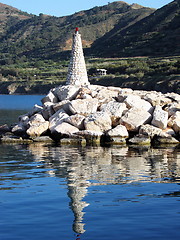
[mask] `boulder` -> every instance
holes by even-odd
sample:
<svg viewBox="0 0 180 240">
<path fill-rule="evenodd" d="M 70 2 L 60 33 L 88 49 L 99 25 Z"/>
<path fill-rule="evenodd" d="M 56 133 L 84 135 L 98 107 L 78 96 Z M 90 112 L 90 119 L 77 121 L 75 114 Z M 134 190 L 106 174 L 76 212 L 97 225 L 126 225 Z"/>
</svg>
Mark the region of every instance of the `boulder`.
<svg viewBox="0 0 180 240">
<path fill-rule="evenodd" d="M 126 97 L 124 101 L 124 102 L 127 106 L 129 108 L 133 108 L 133 107 L 137 108 L 142 109 L 148 112 L 152 112 L 153 110 L 152 106 L 149 102 L 142 99 L 137 95 L 130 95 Z"/>
<path fill-rule="evenodd" d="M 108 130 L 111 129 L 112 123 L 111 118 L 109 113 L 105 112 L 97 112 L 93 114 L 92 114 L 85 118 L 84 122 L 85 130 L 95 131 L 99 132 L 103 132 Z"/>
<path fill-rule="evenodd" d="M 143 109 L 131 108 L 126 113 L 120 120 L 120 124 L 126 126 L 127 130 L 130 131 L 138 131 L 139 127 L 144 124 L 149 123 L 151 123 L 150 122 L 152 118 L 151 114 Z"/>
<path fill-rule="evenodd" d="M 127 108 L 125 103 L 120 103 L 115 101 L 111 101 L 107 103 L 100 106 L 100 110 L 104 112 L 106 112 L 110 114 L 112 122 L 112 125 L 115 126 L 117 125 L 119 120 L 125 111 L 127 111 Z"/>
<path fill-rule="evenodd" d="M 156 135 L 159 136 L 161 135 L 162 131 L 163 130 L 159 128 L 151 125 L 149 124 L 144 124 L 146 125 L 141 125 L 139 130 L 139 134 L 142 135 L 148 136 L 152 138 Z"/>
<path fill-rule="evenodd" d="M 171 99 L 168 98 L 163 95 L 162 93 L 158 92 L 150 92 L 146 94 L 144 98 L 144 100 L 145 100 L 152 104 L 153 107 L 154 105 L 154 107 L 158 105 L 161 106 L 167 105 L 168 104 L 172 102 Z"/>
<path fill-rule="evenodd" d="M 56 112 L 61 109 L 62 109 L 67 112 L 68 110 L 68 105 L 70 101 L 68 100 L 63 100 L 63 101 L 56 103 L 52 106 L 54 111 Z"/>
<path fill-rule="evenodd" d="M 53 139 L 58 140 L 64 137 L 68 137 L 72 135 L 74 133 L 78 132 L 79 130 L 79 129 L 66 122 L 62 122 L 58 124 L 52 129 L 51 130 L 51 134 Z"/>
<path fill-rule="evenodd" d="M 127 130 L 125 126 L 121 125 L 119 125 L 114 128 L 106 132 L 106 140 L 104 141 L 109 142 L 112 144 L 119 145 L 123 144 L 126 144 L 126 137 L 127 139 L 129 135 Z"/>
<path fill-rule="evenodd" d="M 158 145 L 161 144 L 179 144 L 179 141 L 173 137 L 171 136 L 167 136 L 169 137 L 165 136 L 167 137 L 159 136 L 154 139 L 154 144 Z"/>
<path fill-rule="evenodd" d="M 42 104 L 45 104 L 47 102 L 57 103 L 58 101 L 58 99 L 53 92 L 53 90 L 50 90 L 48 94 L 43 98 L 41 100 Z"/>
<path fill-rule="evenodd" d="M 180 133 L 180 111 L 178 111 L 170 117 L 168 121 L 168 126 L 173 128 L 173 129 L 176 133 Z"/>
<path fill-rule="evenodd" d="M 171 100 L 175 102 L 180 103 L 180 94 L 172 92 L 170 93 L 166 93 L 165 95 L 166 97 L 171 99 Z"/>
<path fill-rule="evenodd" d="M 36 124 L 36 123 L 40 123 L 45 122 L 45 120 L 42 115 L 43 114 L 37 113 L 30 118 L 28 123 L 30 126 Z"/>
<path fill-rule="evenodd" d="M 102 88 L 104 89 L 100 89 L 94 97 L 98 99 L 100 104 L 105 103 L 106 103 L 115 99 L 115 97 L 116 99 L 118 95 L 118 91 L 110 90 L 106 89 L 108 88 Z"/>
<path fill-rule="evenodd" d="M 74 114 L 76 115 L 69 116 L 69 117 L 65 119 L 65 123 L 66 122 L 76 127 L 80 130 L 84 130 L 84 121 L 85 117 L 84 116 L 79 114 Z"/>
<path fill-rule="evenodd" d="M 170 104 L 166 104 L 168 105 L 163 109 L 168 112 L 168 116 L 170 117 L 176 113 L 178 111 L 180 111 L 180 103 L 174 102 Z"/>
<path fill-rule="evenodd" d="M 32 138 L 41 136 L 41 135 L 46 133 L 49 127 L 49 122 L 47 121 L 43 121 L 45 122 L 40 122 L 34 123 L 31 125 L 30 126 L 27 130 L 26 133 Z"/>
<path fill-rule="evenodd" d="M 57 125 L 61 124 L 64 120 L 65 119 L 69 117 L 69 115 L 62 109 L 59 110 L 49 118 L 49 128 L 51 132 Z"/>
<path fill-rule="evenodd" d="M 151 123 L 152 125 L 157 127 L 161 129 L 165 129 L 167 128 L 168 118 L 168 113 L 161 108 L 160 106 L 156 106 L 153 114 L 153 118 Z"/>
<path fill-rule="evenodd" d="M 92 92 L 89 88 L 83 87 L 82 86 L 79 90 L 78 95 L 77 94 L 76 99 L 87 99 L 92 98 Z"/>
<path fill-rule="evenodd" d="M 67 100 L 71 100 L 75 99 L 78 94 L 79 90 L 79 87 L 74 85 L 63 85 L 65 86 L 61 86 L 55 89 L 55 93 L 59 100 L 60 101 Z"/>
<path fill-rule="evenodd" d="M 136 135 L 138 136 L 135 136 L 127 141 L 129 142 L 127 143 L 138 145 L 150 145 L 151 143 L 151 139 L 147 136 L 141 135 L 143 136 L 139 135 Z"/>
<path fill-rule="evenodd" d="M 126 138 L 130 135 L 129 134 L 125 126 L 121 125 L 116 126 L 115 128 L 111 129 L 106 132 L 106 135 L 110 137 L 122 137 Z"/>
<path fill-rule="evenodd" d="M 55 112 L 53 108 L 53 105 L 55 104 L 51 103 L 48 102 L 48 104 L 46 103 L 42 111 L 41 112 L 41 113 L 45 120 L 49 120 L 49 119 Z"/>
<path fill-rule="evenodd" d="M 98 100 L 96 99 L 75 99 L 77 100 L 73 100 L 69 103 L 68 108 L 72 115 L 73 114 L 78 114 L 86 116 L 97 111 L 98 105 Z"/>
<path fill-rule="evenodd" d="M 25 115 L 20 115 L 18 118 L 19 122 L 19 126 L 20 125 L 25 128 L 27 128 L 28 123 L 30 119 L 29 116 L 29 114 L 23 114 Z"/>
</svg>

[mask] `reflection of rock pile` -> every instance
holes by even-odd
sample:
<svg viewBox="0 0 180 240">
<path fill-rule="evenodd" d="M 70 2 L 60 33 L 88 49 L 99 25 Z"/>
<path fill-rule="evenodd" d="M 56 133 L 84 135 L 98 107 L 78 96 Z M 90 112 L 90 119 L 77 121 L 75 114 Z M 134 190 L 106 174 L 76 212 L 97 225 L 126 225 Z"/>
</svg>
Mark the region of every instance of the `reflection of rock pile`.
<svg viewBox="0 0 180 240">
<path fill-rule="evenodd" d="M 100 147 L 78 148 L 68 147 L 64 146 L 59 148 L 46 145 L 40 144 L 30 144 L 29 147 L 36 160 L 43 161 L 47 169 L 50 168 L 47 172 L 51 176 L 56 175 L 67 179 L 68 191 L 68 195 L 70 199 L 70 206 L 74 214 L 73 230 L 78 233 L 82 233 L 85 231 L 83 221 L 85 207 L 89 205 L 83 200 L 87 193 L 89 186 L 98 185 L 130 183 L 140 181 L 153 181 L 157 182 L 170 180 L 171 181 L 175 181 L 177 176 L 179 176 L 180 172 L 179 167 L 180 163 L 178 157 L 178 149 L 174 148 L 155 149 L 151 148 L 134 148 L 122 147 L 104 148 Z M 40 157 L 39 152 L 43 153 Z"/>
<path fill-rule="evenodd" d="M 71 57 L 67 79 L 67 84 L 50 90 L 46 97 L 42 98 L 42 106 L 35 105 L 31 112 L 19 117 L 19 123 L 14 126 L 11 131 L 14 135 L 18 135 L 25 138 L 29 138 L 33 139 L 43 135 L 49 135 L 53 140 L 59 141 L 64 138 L 75 138 L 82 144 L 82 139 L 85 139 L 87 144 L 94 142 L 110 142 L 116 144 L 123 144 L 127 142 L 134 144 L 148 144 L 155 141 L 166 143 L 178 143 L 180 131 L 180 95 L 173 93 L 162 94 L 161 92 L 140 91 L 129 89 L 123 89 L 116 87 L 106 87 L 89 84 L 83 54 L 80 34 L 76 31 L 74 38 Z"/>
</svg>

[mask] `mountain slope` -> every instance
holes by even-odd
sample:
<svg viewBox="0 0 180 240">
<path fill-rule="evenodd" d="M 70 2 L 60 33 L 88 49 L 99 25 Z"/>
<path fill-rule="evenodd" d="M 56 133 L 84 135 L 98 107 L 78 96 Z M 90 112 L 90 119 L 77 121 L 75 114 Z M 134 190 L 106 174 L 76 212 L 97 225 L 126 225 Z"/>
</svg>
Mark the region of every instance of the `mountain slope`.
<svg viewBox="0 0 180 240">
<path fill-rule="evenodd" d="M 136 4 L 130 5 L 121 1 L 117 1 L 101 7 L 95 7 L 89 10 L 76 13 L 72 15 L 58 18 L 59 17 L 46 16 L 42 14 L 38 16 L 31 16 L 30 18 L 23 20 L 19 20 L 14 24 L 9 25 L 0 40 L 0 50 L 2 59 L 16 58 L 24 55 L 28 57 L 47 58 L 53 58 L 62 52 L 71 49 L 72 34 L 76 26 L 79 26 L 82 37 L 83 47 L 90 47 L 94 41 L 103 36 L 110 31 L 120 22 L 123 28 L 124 29 L 135 24 L 135 23 L 149 15 L 155 11 L 154 9 L 146 8 Z"/>
<path fill-rule="evenodd" d="M 132 56 L 155 55 L 155 56 L 162 55 L 176 55 L 180 54 L 180 0 L 176 0 L 158 10 L 157 10 L 149 16 L 145 18 L 131 26 L 125 29 L 122 28 L 122 23 L 118 23 L 110 32 L 106 34 L 95 42 L 92 47 L 93 53 L 102 56 L 120 57 L 123 56 Z"/>
<path fill-rule="evenodd" d="M 10 6 L 2 3 L 0 3 L 0 36 L 4 33 L 9 26 L 16 23 L 17 21 L 25 19 L 30 18 L 31 15 L 28 14 Z"/>
</svg>

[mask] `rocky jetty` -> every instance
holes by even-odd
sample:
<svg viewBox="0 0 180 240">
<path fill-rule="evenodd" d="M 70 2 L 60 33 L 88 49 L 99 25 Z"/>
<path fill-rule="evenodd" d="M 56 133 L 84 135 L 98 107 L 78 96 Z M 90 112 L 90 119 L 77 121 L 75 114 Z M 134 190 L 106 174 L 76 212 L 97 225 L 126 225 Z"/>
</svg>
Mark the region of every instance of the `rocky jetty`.
<svg viewBox="0 0 180 240">
<path fill-rule="evenodd" d="M 114 87 L 107 87 L 95 85 L 79 86 L 70 84 L 61 86 L 50 90 L 48 94 L 42 100 L 42 106 L 35 105 L 30 112 L 19 117 L 18 123 L 10 127 L 6 126 L 0 128 L 1 136 L 1 142 L 6 142 L 10 141 L 14 142 L 47 141 L 55 141 L 64 144 L 92 144 L 96 143 L 105 144 L 139 144 L 144 145 L 156 143 L 168 144 L 179 143 L 180 130 L 180 94 L 172 93 L 163 94 L 159 92 L 145 91 L 140 91 L 129 89 L 125 89 Z"/>
<path fill-rule="evenodd" d="M 72 52 L 68 71 L 66 84 L 50 90 L 48 94 L 42 99 L 42 106 L 35 105 L 30 112 L 19 117 L 18 123 L 10 127 L 6 125 L 0 127 L 0 142 L 14 142 L 53 141 L 63 144 L 76 144 L 81 145 L 102 144 L 136 144 L 140 145 L 159 144 L 178 144 L 180 133 L 180 94 L 172 93 L 163 94 L 159 92 L 151 91 L 140 91 L 115 87 L 108 87 L 96 85 L 91 85 L 88 80 L 82 47 L 81 38 L 77 27 L 73 39 Z"/>
</svg>

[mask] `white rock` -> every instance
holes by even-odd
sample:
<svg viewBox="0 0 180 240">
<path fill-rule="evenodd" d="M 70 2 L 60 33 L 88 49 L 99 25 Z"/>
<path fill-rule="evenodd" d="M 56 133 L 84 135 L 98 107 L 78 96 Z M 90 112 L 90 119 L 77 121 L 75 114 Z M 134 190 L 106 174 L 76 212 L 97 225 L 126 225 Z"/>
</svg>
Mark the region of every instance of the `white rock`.
<svg viewBox="0 0 180 240">
<path fill-rule="evenodd" d="M 42 99 L 41 100 L 42 104 L 46 103 L 47 102 L 57 103 L 58 102 L 58 98 L 56 97 L 52 91 L 51 89 L 48 94 Z"/>
<path fill-rule="evenodd" d="M 79 91 L 79 87 L 74 85 L 64 85 L 66 86 L 61 86 L 57 88 L 56 87 L 55 93 L 60 101 L 67 100 L 71 100 L 75 99 L 78 94 Z"/>
<path fill-rule="evenodd" d="M 173 101 L 177 101 L 175 102 L 180 103 L 180 94 L 179 94 L 172 92 L 173 93 L 169 93 L 165 94 L 165 96 L 173 100 Z"/>
<path fill-rule="evenodd" d="M 112 123 L 111 118 L 109 114 L 105 112 L 96 112 L 96 113 L 89 115 L 86 119 L 85 117 L 84 124 L 86 130 L 102 132 L 111 129 L 111 127 Z"/>
<path fill-rule="evenodd" d="M 98 91 L 97 90 L 97 95 L 95 96 L 94 97 L 98 99 L 100 103 L 106 103 L 115 99 L 118 95 L 118 91 L 110 90 L 106 89 L 108 88 L 104 88 L 102 89 Z"/>
<path fill-rule="evenodd" d="M 107 134 L 107 135 L 111 137 L 128 137 L 129 135 L 127 130 L 125 126 L 121 125 L 116 126 L 115 128 L 111 129 L 105 133 Z"/>
<path fill-rule="evenodd" d="M 112 122 L 112 125 L 115 126 L 117 125 L 117 123 L 125 111 L 127 111 L 127 108 L 125 103 L 120 103 L 115 101 L 111 101 L 107 103 L 100 106 L 100 110 L 104 112 L 108 112 L 110 114 Z"/>
<path fill-rule="evenodd" d="M 75 127 L 70 124 L 65 122 L 61 122 L 61 123 L 56 125 L 52 130 L 51 128 L 51 133 L 54 138 L 60 138 L 65 136 L 69 136 L 79 131 L 79 129 Z"/>
<path fill-rule="evenodd" d="M 76 127 L 81 130 L 85 129 L 84 128 L 84 121 L 85 117 L 84 116 L 79 114 L 74 114 L 76 115 L 73 115 L 65 119 L 65 123 L 66 122 Z"/>
<path fill-rule="evenodd" d="M 63 100 L 63 101 L 56 103 L 52 106 L 55 112 L 56 112 L 61 109 L 62 109 L 67 112 L 68 110 L 68 105 L 70 101 L 68 100 Z"/>
<path fill-rule="evenodd" d="M 126 126 L 127 130 L 130 131 L 137 131 L 141 125 L 148 123 L 150 123 L 150 122 L 152 118 L 151 114 L 143 109 L 131 108 L 126 113 L 120 120 L 120 124 Z"/>
<path fill-rule="evenodd" d="M 170 117 L 176 113 L 178 111 L 180 111 L 180 103 L 173 102 L 173 103 L 167 105 L 165 109 L 164 110 L 168 112 L 168 116 Z"/>
<path fill-rule="evenodd" d="M 103 132 L 102 131 L 88 130 L 83 130 L 81 131 L 80 131 L 76 133 L 75 134 L 75 135 L 80 136 L 86 139 L 86 143 L 92 145 L 96 144 L 100 144 L 101 142 L 101 138 L 103 134 Z"/>
<path fill-rule="evenodd" d="M 151 124 L 161 129 L 163 129 L 167 128 L 168 118 L 168 113 L 161 108 L 160 106 L 156 106 L 153 114 L 153 118 Z"/>
<path fill-rule="evenodd" d="M 154 135 L 160 136 L 161 132 L 162 134 L 162 129 L 159 128 L 151 125 L 150 124 L 146 124 L 141 126 L 140 125 L 139 134 L 148 136 L 152 137 L 156 136 Z"/>
<path fill-rule="evenodd" d="M 145 111 L 152 112 L 153 109 L 151 104 L 149 102 L 142 99 L 137 95 L 138 96 L 134 95 L 130 95 L 128 96 L 127 96 L 125 100 L 124 101 L 124 102 L 127 106 L 129 108 L 136 107 L 134 108 L 144 109 Z"/>
<path fill-rule="evenodd" d="M 69 104 L 68 106 L 69 110 L 72 114 L 79 114 L 87 116 L 88 115 L 97 111 L 98 105 L 98 100 L 96 99 L 75 99 L 77 100 L 72 100 Z"/>
<path fill-rule="evenodd" d="M 179 133 L 180 131 L 180 111 L 177 111 L 176 113 L 169 118 L 168 122 L 168 126 L 173 128 L 173 130 L 177 133 Z"/>
<path fill-rule="evenodd" d="M 158 92 L 149 92 L 151 93 L 147 93 L 144 98 L 146 100 L 150 103 L 153 105 L 151 106 L 158 106 L 156 105 L 163 106 L 172 102 L 171 99 L 168 98 L 163 95 L 162 93 Z"/>
<path fill-rule="evenodd" d="M 43 114 L 37 113 L 36 114 L 32 116 L 29 120 L 28 124 L 31 125 L 38 123 L 46 122 L 45 121 L 45 120 L 42 115 Z"/>
<path fill-rule="evenodd" d="M 58 111 L 53 115 L 49 118 L 49 129 L 52 131 L 55 127 L 61 123 L 67 118 L 70 116 L 62 109 L 61 109 Z"/>
<path fill-rule="evenodd" d="M 45 122 L 39 122 L 35 124 L 35 123 L 30 126 L 27 130 L 26 132 L 30 137 L 35 138 L 33 137 L 38 137 L 45 133 L 48 129 L 49 127 L 49 122 L 47 121 L 43 121 Z"/>
</svg>

